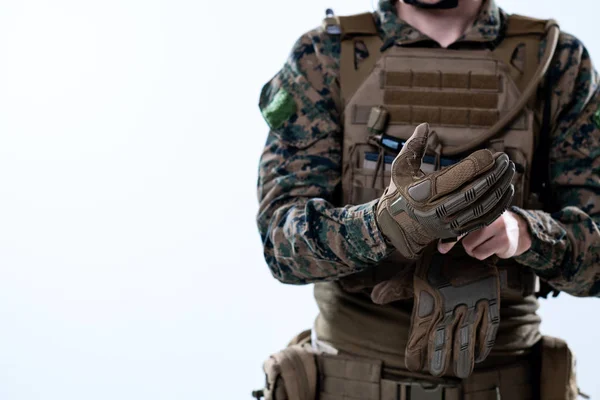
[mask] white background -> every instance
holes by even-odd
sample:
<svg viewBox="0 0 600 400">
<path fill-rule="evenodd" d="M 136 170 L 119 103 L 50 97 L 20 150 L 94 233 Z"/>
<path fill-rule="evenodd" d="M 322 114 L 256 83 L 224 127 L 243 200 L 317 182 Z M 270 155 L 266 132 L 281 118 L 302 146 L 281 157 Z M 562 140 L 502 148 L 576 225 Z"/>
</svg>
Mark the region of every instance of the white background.
<svg viewBox="0 0 600 400">
<path fill-rule="evenodd" d="M 282 347 L 295 333 L 311 325 L 316 311 L 310 287 L 287 287 L 273 280 L 262 258 L 261 245 L 254 221 L 257 205 L 255 193 L 258 158 L 268 131 L 256 107 L 261 86 L 280 68 L 298 35 L 319 24 L 327 5 L 342 14 L 372 9 L 368 0 L 226 2 L 181 0 L 21 1 L 3 1 L 0 14 L 0 400 L 165 399 L 249 399 L 249 391 L 262 385 L 261 363 L 266 356 Z M 567 338 L 578 355 L 581 387 L 600 398 L 597 368 L 599 315 L 597 299 L 576 299 L 564 295 L 543 305 L 543 332 Z M 598 60 L 597 21 L 600 6 L 593 0 L 549 1 L 501 1 L 507 10 L 542 17 L 555 16 L 566 30 L 579 36 Z"/>
</svg>

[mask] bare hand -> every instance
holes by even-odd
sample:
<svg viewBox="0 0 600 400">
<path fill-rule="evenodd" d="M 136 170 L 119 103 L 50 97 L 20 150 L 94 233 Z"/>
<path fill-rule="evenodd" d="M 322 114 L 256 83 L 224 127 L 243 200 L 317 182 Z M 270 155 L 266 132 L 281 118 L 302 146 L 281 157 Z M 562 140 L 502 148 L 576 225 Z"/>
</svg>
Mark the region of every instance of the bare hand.
<svg viewBox="0 0 600 400">
<path fill-rule="evenodd" d="M 510 211 L 506 211 L 497 219 L 491 224 L 481 229 L 470 233 L 462 238 L 462 243 L 465 250 L 469 255 L 482 261 L 495 254 L 500 258 L 505 259 L 520 255 L 527 251 L 531 246 L 531 238 L 526 221 L 518 215 Z M 447 253 L 458 242 L 446 243 L 439 242 L 438 245 L 438 251 L 443 254 Z"/>
</svg>

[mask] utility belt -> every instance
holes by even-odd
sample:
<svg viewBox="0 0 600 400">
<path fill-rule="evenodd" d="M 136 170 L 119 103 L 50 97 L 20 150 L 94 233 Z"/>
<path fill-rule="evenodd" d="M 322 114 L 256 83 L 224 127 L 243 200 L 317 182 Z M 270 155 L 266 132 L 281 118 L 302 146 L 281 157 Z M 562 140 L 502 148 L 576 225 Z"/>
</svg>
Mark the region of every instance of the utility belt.
<svg viewBox="0 0 600 400">
<path fill-rule="evenodd" d="M 266 389 L 253 392 L 253 398 L 269 400 L 501 400 L 575 400 L 579 393 L 576 382 L 573 354 L 563 340 L 545 336 L 534 348 L 531 356 L 507 365 L 476 371 L 467 379 L 441 378 L 388 368 L 379 360 L 316 352 L 310 344 L 310 333 L 303 332 L 284 350 L 271 356 L 262 366 L 266 375 Z"/>
<path fill-rule="evenodd" d="M 328 355 L 317 355 L 316 359 L 319 371 L 319 400 L 342 400 L 353 399 L 376 400 L 482 400 L 493 399 L 532 400 L 533 377 L 530 363 L 526 361 L 516 364 L 487 371 L 476 371 L 468 380 L 436 379 L 430 377 L 414 375 L 404 371 L 387 370 L 381 363 L 375 360 L 365 360 Z"/>
</svg>

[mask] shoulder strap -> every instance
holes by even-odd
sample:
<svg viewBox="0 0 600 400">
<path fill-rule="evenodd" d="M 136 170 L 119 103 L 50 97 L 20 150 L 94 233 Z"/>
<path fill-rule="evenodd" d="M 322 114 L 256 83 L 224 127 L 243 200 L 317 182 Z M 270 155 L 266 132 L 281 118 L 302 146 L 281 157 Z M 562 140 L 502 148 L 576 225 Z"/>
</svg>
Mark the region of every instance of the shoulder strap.
<svg viewBox="0 0 600 400">
<path fill-rule="evenodd" d="M 534 76 L 540 63 L 540 48 L 548 33 L 548 26 L 557 24 L 552 21 L 536 19 L 514 14 L 508 17 L 504 34 L 502 40 L 493 51 L 494 56 L 508 66 L 512 77 L 515 81 L 521 92 L 523 92 Z M 516 52 L 523 51 L 524 55 L 523 63 L 516 65 L 513 61 Z M 530 104 L 534 105 L 535 99 L 531 99 Z"/>
<path fill-rule="evenodd" d="M 555 21 L 542 20 L 516 15 L 512 15 L 508 17 L 504 39 L 494 51 L 494 55 L 508 66 L 510 74 L 522 92 L 533 79 L 538 66 L 544 62 L 544 56 L 540 60 L 542 44 L 545 40 L 546 52 L 553 42 L 547 33 L 550 27 L 554 26 L 555 37 L 561 33 Z M 550 92 L 553 81 L 551 74 L 547 72 L 544 82 L 542 92 L 535 91 L 528 102 L 529 107 L 537 111 L 541 121 L 540 128 L 535 130 L 535 137 L 536 151 L 532 166 L 533 176 L 544 178 L 533 181 L 532 192 L 537 193 L 540 200 L 543 199 L 546 207 L 550 206 L 548 202 L 549 181 L 547 169 L 550 141 L 549 137 L 550 115 Z M 524 65 L 519 67 L 513 64 L 512 60 L 516 52 L 521 48 L 524 52 Z M 559 292 L 550 290 L 542 290 L 539 295 L 545 297 L 552 291 L 555 297 Z M 539 102 L 538 95 L 542 96 L 543 101 Z M 542 288 L 550 287 L 546 283 Z"/>
<path fill-rule="evenodd" d="M 381 48 L 383 43 L 378 33 L 373 14 L 369 13 L 363 13 L 349 16 L 330 17 L 326 18 L 323 23 L 326 32 L 330 32 L 340 35 L 341 41 L 340 70 L 340 88 L 342 101 L 341 105 L 342 111 L 344 107 L 371 72 L 381 55 Z M 359 64 L 356 63 L 355 52 L 355 47 L 357 41 L 361 41 L 366 46 L 369 56 Z"/>
<path fill-rule="evenodd" d="M 337 17 L 341 28 L 341 32 L 343 36 L 370 35 L 377 35 L 378 31 L 372 13 L 362 13 L 360 14 L 345 16 L 341 16 Z"/>
<path fill-rule="evenodd" d="M 508 15 L 506 36 L 518 36 L 531 35 L 544 36 L 546 32 L 546 27 L 548 20 L 537 19 L 515 14 Z"/>
<path fill-rule="evenodd" d="M 524 17 L 510 21 L 510 16 L 505 37 L 493 52 L 494 57 L 505 62 L 517 77 L 513 76 L 521 91 L 521 98 L 510 110 L 483 135 L 466 145 L 457 147 L 443 154 L 451 156 L 461 154 L 471 149 L 479 146 L 494 138 L 519 115 L 528 104 L 535 104 L 537 91 L 549 68 L 557 47 L 560 31 L 555 20 L 539 21 L 544 23 L 544 34 L 523 32 L 523 28 L 528 24 L 538 25 L 525 21 L 522 26 L 520 20 L 532 20 Z M 524 69 L 513 65 L 513 54 L 521 45 L 525 45 L 526 57 Z M 545 41 L 544 52 L 540 59 L 540 45 L 543 39 Z M 510 24 L 514 27 L 509 28 Z"/>
</svg>

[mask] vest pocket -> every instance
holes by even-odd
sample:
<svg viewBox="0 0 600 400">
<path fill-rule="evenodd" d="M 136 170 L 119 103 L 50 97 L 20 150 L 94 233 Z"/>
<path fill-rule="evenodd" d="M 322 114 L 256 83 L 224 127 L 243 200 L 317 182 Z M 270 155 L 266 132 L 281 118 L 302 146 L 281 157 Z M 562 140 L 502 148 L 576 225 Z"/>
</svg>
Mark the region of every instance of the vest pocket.
<svg viewBox="0 0 600 400">
<path fill-rule="evenodd" d="M 351 150 L 351 161 L 350 165 L 351 183 L 348 199 L 348 205 L 363 204 L 381 197 L 385 189 L 389 185 L 391 177 L 391 167 L 396 155 L 385 151 L 380 147 L 369 143 L 358 143 Z M 515 164 L 515 174 L 512 182 L 514 186 L 515 193 L 512 205 L 523 207 L 526 194 L 527 159 L 522 151 L 511 147 L 502 149 Z M 421 167 L 425 173 L 434 173 L 434 156 L 427 154 Z M 444 169 L 460 160 L 441 157 L 440 168 Z"/>
<path fill-rule="evenodd" d="M 364 143 L 355 145 L 352 151 L 351 174 L 351 185 L 349 199 L 349 204 L 363 204 L 378 198 L 382 196 L 385 189 L 389 184 L 391 177 L 391 165 L 396 155 L 385 154 L 381 149 L 374 145 Z"/>
</svg>

